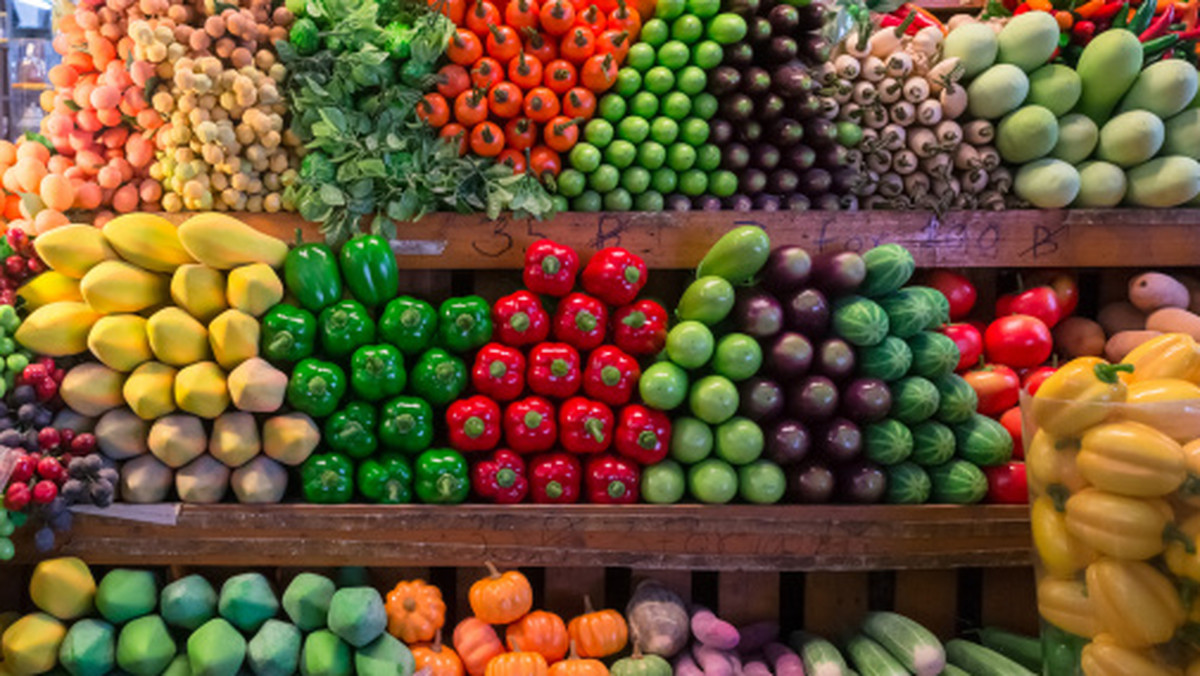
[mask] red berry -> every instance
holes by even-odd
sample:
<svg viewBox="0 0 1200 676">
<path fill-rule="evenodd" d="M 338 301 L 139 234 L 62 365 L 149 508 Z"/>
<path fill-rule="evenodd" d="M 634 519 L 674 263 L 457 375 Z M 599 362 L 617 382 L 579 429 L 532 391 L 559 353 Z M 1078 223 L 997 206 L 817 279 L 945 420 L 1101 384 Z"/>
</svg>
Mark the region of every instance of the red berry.
<svg viewBox="0 0 1200 676">
<path fill-rule="evenodd" d="M 40 363 L 29 363 L 22 371 L 21 376 L 25 383 L 34 384 L 46 379 L 49 375 L 49 371 L 45 365 Z"/>
<path fill-rule="evenodd" d="M 16 299 L 16 292 L 12 289 L 6 289 L 0 292 L 0 304 L 7 305 L 15 305 Z"/>
<path fill-rule="evenodd" d="M 4 502 L 4 506 L 7 510 L 16 511 L 21 511 L 27 506 L 31 498 L 31 494 L 28 485 L 24 483 L 13 483 L 8 486 L 5 495 Z"/>
<path fill-rule="evenodd" d="M 46 266 L 40 259 L 34 258 L 27 259 L 26 265 L 31 274 L 39 274 L 46 270 Z"/>
<path fill-rule="evenodd" d="M 38 473 L 42 478 L 57 482 L 66 474 L 63 466 L 58 459 L 48 456 L 42 458 L 39 462 L 37 468 Z"/>
<path fill-rule="evenodd" d="M 53 501 L 58 494 L 58 489 L 56 484 L 48 480 L 38 481 L 32 491 L 32 499 L 35 503 L 42 504 L 47 504 Z"/>
<path fill-rule="evenodd" d="M 59 430 L 61 441 L 60 446 L 65 449 L 69 449 L 73 440 L 75 437 L 75 433 L 73 430 L 64 428 Z"/>
<path fill-rule="evenodd" d="M 38 434 L 38 439 L 39 447 L 43 450 L 52 450 L 58 447 L 62 441 L 58 430 L 50 427 L 47 427 L 40 430 Z"/>
<path fill-rule="evenodd" d="M 96 439 L 94 435 L 90 433 L 82 433 L 77 435 L 72 439 L 70 448 L 72 453 L 77 454 L 82 456 L 87 455 L 95 451 L 96 447 Z"/>
<path fill-rule="evenodd" d="M 19 228 L 12 228 L 7 231 L 6 236 L 7 242 L 12 249 L 19 250 L 23 248 L 28 242 L 28 236 L 26 232 Z"/>
<path fill-rule="evenodd" d="M 58 392 L 59 384 L 52 379 L 48 378 L 36 382 L 34 386 L 37 397 L 44 402 L 53 399 Z"/>
<path fill-rule="evenodd" d="M 15 254 L 9 256 L 5 261 L 5 268 L 9 276 L 19 280 L 25 278 L 28 273 L 28 268 L 24 258 Z"/>
<path fill-rule="evenodd" d="M 33 456 L 26 454 L 21 454 L 17 459 L 14 465 L 11 475 L 11 483 L 24 483 L 31 479 L 36 469 L 39 460 Z"/>
<path fill-rule="evenodd" d="M 55 368 L 51 374 L 52 379 L 57 383 L 61 384 L 65 377 L 66 373 L 65 369 L 59 368 Z"/>
<path fill-rule="evenodd" d="M 35 363 L 43 364 L 49 373 L 51 371 L 58 367 L 53 357 L 45 356 L 35 360 L 34 364 Z"/>
<path fill-rule="evenodd" d="M 18 287 L 16 282 L 12 280 L 7 277 L 0 277 L 0 290 L 12 290 Z"/>
</svg>

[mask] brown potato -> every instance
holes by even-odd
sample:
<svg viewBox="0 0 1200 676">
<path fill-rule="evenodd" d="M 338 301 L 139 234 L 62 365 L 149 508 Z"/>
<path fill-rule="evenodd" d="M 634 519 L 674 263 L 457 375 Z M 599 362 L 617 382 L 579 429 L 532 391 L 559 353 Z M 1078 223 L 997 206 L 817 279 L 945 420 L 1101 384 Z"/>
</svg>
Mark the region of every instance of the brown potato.
<svg viewBox="0 0 1200 676">
<path fill-rule="evenodd" d="M 1130 303 L 1125 301 L 1117 301 L 1104 306 L 1096 317 L 1108 336 L 1124 331 L 1144 330 L 1145 326 L 1145 315 Z"/>
<path fill-rule="evenodd" d="M 1172 276 L 1156 272 L 1146 272 L 1132 279 L 1129 286 L 1129 301 L 1140 310 L 1147 313 L 1166 307 L 1184 308 L 1188 307 L 1191 296 L 1186 287 Z"/>
<path fill-rule="evenodd" d="M 1178 332 L 1190 335 L 1194 338 L 1200 339 L 1200 315 L 1179 308 L 1170 307 L 1158 310 L 1149 315 L 1146 322 L 1146 329 L 1165 333 Z"/>
<path fill-rule="evenodd" d="M 1065 319 L 1053 328 L 1053 333 L 1055 346 L 1063 356 L 1069 359 L 1084 356 L 1102 356 L 1104 352 L 1106 337 L 1103 327 L 1096 321 L 1083 317 L 1073 316 Z"/>
<path fill-rule="evenodd" d="M 1131 351 L 1146 341 L 1161 335 L 1160 331 L 1144 330 L 1133 330 L 1119 332 L 1109 338 L 1105 346 L 1104 355 L 1109 362 L 1118 362 L 1122 359 Z"/>
</svg>

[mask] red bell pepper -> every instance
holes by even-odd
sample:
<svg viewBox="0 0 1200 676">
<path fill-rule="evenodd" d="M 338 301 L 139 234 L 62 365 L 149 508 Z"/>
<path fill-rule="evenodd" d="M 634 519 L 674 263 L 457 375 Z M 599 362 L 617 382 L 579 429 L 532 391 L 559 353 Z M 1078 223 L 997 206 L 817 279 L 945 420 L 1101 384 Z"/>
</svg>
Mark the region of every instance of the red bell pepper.
<svg viewBox="0 0 1200 676">
<path fill-rule="evenodd" d="M 668 314 L 661 305 L 651 300 L 641 300 L 618 309 L 612 319 L 614 344 L 627 353 L 637 356 L 658 354 L 664 348 L 668 331 Z"/>
<path fill-rule="evenodd" d="M 542 396 L 564 398 L 571 397 L 579 390 L 581 378 L 580 356 L 573 346 L 562 343 L 543 343 L 534 347 L 529 353 L 527 380 L 530 390 Z"/>
<path fill-rule="evenodd" d="M 556 452 L 539 456 L 533 459 L 529 465 L 528 472 L 531 484 L 531 494 L 533 502 L 543 504 L 552 503 L 565 504 L 576 503 L 579 499 L 582 480 L 582 469 L 580 460 L 566 453 Z"/>
<path fill-rule="evenodd" d="M 1029 370 L 1022 375 L 1021 388 L 1031 395 L 1035 395 L 1045 381 L 1050 377 L 1055 374 L 1057 370 L 1057 366 L 1041 366 Z"/>
<path fill-rule="evenodd" d="M 546 238 L 533 243 L 526 252 L 523 280 L 528 290 L 534 293 L 560 297 L 570 293 L 574 286 L 579 267 L 579 257 L 570 246 L 561 245 Z"/>
<path fill-rule="evenodd" d="M 499 443 L 501 428 L 499 407 L 496 402 L 485 396 L 477 395 L 469 398 L 455 401 L 447 408 L 446 415 L 450 444 L 454 449 L 462 452 L 491 450 Z"/>
<path fill-rule="evenodd" d="M 631 504 L 636 502 L 639 496 L 640 470 L 636 463 L 626 459 L 608 455 L 601 455 L 589 460 L 586 471 L 586 494 L 589 502 L 596 504 Z"/>
<path fill-rule="evenodd" d="M 499 401 L 510 401 L 520 396 L 524 389 L 526 364 L 524 355 L 517 349 L 496 343 L 489 343 L 478 351 L 472 371 L 472 385 L 477 392 Z"/>
<path fill-rule="evenodd" d="M 479 497 L 490 502 L 501 504 L 512 504 L 521 502 L 529 492 L 529 482 L 525 475 L 525 464 L 521 457 L 511 450 L 501 449 L 495 451 L 489 459 L 478 463 L 472 469 L 472 487 Z"/>
<path fill-rule="evenodd" d="M 646 263 L 640 257 L 621 247 L 609 247 L 600 251 L 592 257 L 583 271 L 581 281 L 584 290 L 612 306 L 622 306 L 633 302 L 648 280 Z"/>
<path fill-rule="evenodd" d="M 497 341 L 513 347 L 520 347 L 544 341 L 548 337 L 550 328 L 549 317 L 537 296 L 529 291 L 521 290 L 498 299 L 493 306 L 493 320 Z"/>
<path fill-rule="evenodd" d="M 548 451 L 554 446 L 557 440 L 557 423 L 553 404 L 543 397 L 531 396 L 508 405 L 504 412 L 503 425 L 506 443 L 512 450 L 523 454 Z"/>
<path fill-rule="evenodd" d="M 1086 46 L 1094 37 L 1096 33 L 1096 25 L 1094 21 L 1088 20 L 1082 20 L 1075 23 L 1072 28 L 1072 42 L 1077 45 Z M 1118 10 L 1120 5 L 1118 3 Z"/>
<path fill-rule="evenodd" d="M 636 360 L 618 348 L 607 344 L 594 350 L 589 356 L 583 375 L 583 389 L 587 396 L 613 406 L 619 406 L 628 403 L 638 383 L 641 373 L 640 366 Z"/>
<path fill-rule="evenodd" d="M 607 404 L 582 397 L 574 397 L 563 403 L 559 411 L 560 443 L 567 451 L 578 454 L 599 453 L 608 449 L 611 444 L 614 425 L 614 416 Z"/>
<path fill-rule="evenodd" d="M 654 464 L 664 459 L 669 452 L 671 433 L 671 424 L 667 414 L 636 404 L 624 408 L 620 414 L 615 433 L 614 447 L 618 454 L 644 465 Z"/>
<path fill-rule="evenodd" d="M 583 293 L 573 293 L 560 301 L 554 315 L 553 324 L 554 336 L 556 340 L 566 343 L 581 351 L 591 350 L 601 345 L 607 333 L 608 317 L 607 307 L 598 299 Z"/>
<path fill-rule="evenodd" d="M 993 504 L 1025 504 L 1028 500 L 1027 477 L 1025 463 L 1013 461 L 999 466 L 982 468 L 988 480 L 988 489 L 986 501 Z"/>
</svg>

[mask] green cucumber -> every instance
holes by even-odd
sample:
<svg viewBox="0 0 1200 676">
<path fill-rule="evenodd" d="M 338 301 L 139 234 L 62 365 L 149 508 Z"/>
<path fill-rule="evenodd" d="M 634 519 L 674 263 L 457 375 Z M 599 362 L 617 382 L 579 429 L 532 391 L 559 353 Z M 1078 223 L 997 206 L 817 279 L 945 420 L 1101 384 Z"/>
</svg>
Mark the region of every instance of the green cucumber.
<svg viewBox="0 0 1200 676">
<path fill-rule="evenodd" d="M 973 676 L 973 675 L 951 664 L 947 664 L 939 676 Z"/>
<path fill-rule="evenodd" d="M 946 656 L 943 646 L 933 633 L 915 621 L 898 613 L 882 612 L 870 612 L 863 622 L 861 630 L 865 635 L 885 648 L 903 667 L 917 676 L 939 676 L 946 663 Z"/>
<path fill-rule="evenodd" d="M 804 667 L 804 673 L 813 676 L 835 676 L 839 674 L 844 674 L 848 671 L 848 667 L 842 655 L 836 647 L 826 639 L 801 631 L 795 631 L 789 637 L 788 644 L 801 657 Z"/>
<path fill-rule="evenodd" d="M 981 645 L 961 639 L 952 639 L 946 643 L 945 647 L 948 659 L 951 663 L 975 676 L 1036 676 L 1033 672 L 1004 656 Z"/>
<path fill-rule="evenodd" d="M 979 639 L 983 646 L 995 651 L 1037 673 L 1042 672 L 1042 649 L 1041 640 L 1037 637 L 1025 636 L 994 627 L 985 627 L 979 630 Z"/>
<path fill-rule="evenodd" d="M 909 672 L 880 644 L 864 635 L 860 634 L 846 641 L 846 650 L 855 667 L 862 676 L 909 676 Z"/>
</svg>

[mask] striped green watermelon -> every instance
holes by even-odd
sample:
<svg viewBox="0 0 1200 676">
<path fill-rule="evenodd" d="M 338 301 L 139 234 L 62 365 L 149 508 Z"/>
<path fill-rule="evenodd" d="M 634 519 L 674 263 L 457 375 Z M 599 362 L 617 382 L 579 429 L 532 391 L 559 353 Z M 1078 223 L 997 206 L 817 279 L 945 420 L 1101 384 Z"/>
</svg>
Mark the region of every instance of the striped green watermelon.
<svg viewBox="0 0 1200 676">
<path fill-rule="evenodd" d="M 863 347 L 878 345 L 889 335 L 889 318 L 881 306 L 874 301 L 858 296 L 848 296 L 835 304 L 832 320 L 832 325 L 834 333 L 853 345 Z"/>
<path fill-rule="evenodd" d="M 910 373 L 933 380 L 954 372 L 960 358 L 960 353 L 954 341 L 947 336 L 937 332 L 923 331 L 908 339 L 908 343 L 913 355 L 913 361 Z"/>
<path fill-rule="evenodd" d="M 904 340 L 889 335 L 879 345 L 863 348 L 858 351 L 858 366 L 860 374 L 866 377 L 876 378 L 889 382 L 897 380 L 907 375 L 911 367 L 913 355 L 909 346 Z"/>
<path fill-rule="evenodd" d="M 948 299 L 939 291 L 930 287 L 921 286 L 906 287 L 915 290 L 926 297 L 933 307 L 933 315 L 930 319 L 930 321 L 924 328 L 930 330 L 936 329 L 950 322 L 950 305 Z"/>
<path fill-rule="evenodd" d="M 976 392 L 966 380 L 957 374 L 951 373 L 932 381 L 939 390 L 940 402 L 936 417 L 941 422 L 951 425 L 968 421 L 976 411 L 978 406 L 978 397 Z"/>
<path fill-rule="evenodd" d="M 907 339 L 926 329 L 930 322 L 935 310 L 927 294 L 914 287 L 907 287 L 879 299 L 879 304 L 887 314 L 891 334 L 899 338 Z"/>
<path fill-rule="evenodd" d="M 939 465 L 948 461 L 955 455 L 956 441 L 953 431 L 947 426 L 938 422 L 929 420 L 910 427 L 914 442 L 913 447 L 913 452 L 910 459 L 920 465 L 927 467 Z"/>
<path fill-rule="evenodd" d="M 912 462 L 904 462 L 884 469 L 887 476 L 887 490 L 885 496 L 885 502 L 892 504 L 923 504 L 929 500 L 932 489 L 931 480 L 926 470 Z"/>
<path fill-rule="evenodd" d="M 956 450 L 959 457 L 980 466 L 995 466 L 1010 462 L 1013 450 L 1013 440 L 1005 428 L 997 421 L 980 414 L 975 414 L 965 422 L 952 426 L 956 439 Z"/>
<path fill-rule="evenodd" d="M 955 459 L 941 465 L 928 469 L 932 485 L 932 501 L 936 503 L 965 504 L 979 503 L 985 496 L 988 488 L 986 476 L 978 467 L 968 461 Z"/>
<path fill-rule="evenodd" d="M 863 439 L 866 456 L 871 460 L 883 465 L 895 465 L 908 459 L 913 449 L 913 436 L 907 426 L 894 419 L 885 419 L 866 426 Z"/>
<path fill-rule="evenodd" d="M 893 397 L 893 404 L 889 413 L 891 417 L 905 424 L 912 425 L 922 422 L 930 418 L 937 412 L 940 401 L 940 395 L 937 388 L 927 379 L 917 376 L 910 376 L 889 384 Z"/>
<path fill-rule="evenodd" d="M 910 252 L 901 245 L 891 243 L 878 246 L 869 250 L 862 255 L 866 269 L 865 281 L 858 287 L 858 293 L 868 297 L 880 297 L 898 290 L 908 282 L 915 270 L 915 262 Z"/>
</svg>

